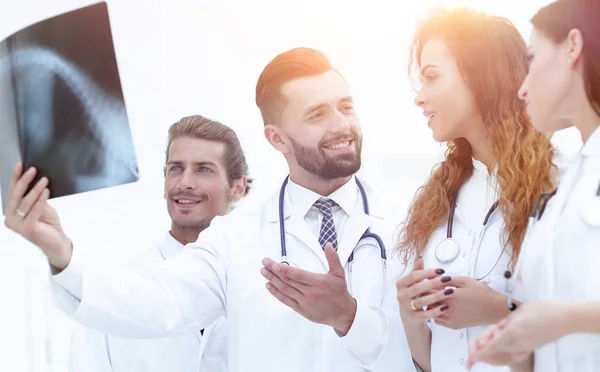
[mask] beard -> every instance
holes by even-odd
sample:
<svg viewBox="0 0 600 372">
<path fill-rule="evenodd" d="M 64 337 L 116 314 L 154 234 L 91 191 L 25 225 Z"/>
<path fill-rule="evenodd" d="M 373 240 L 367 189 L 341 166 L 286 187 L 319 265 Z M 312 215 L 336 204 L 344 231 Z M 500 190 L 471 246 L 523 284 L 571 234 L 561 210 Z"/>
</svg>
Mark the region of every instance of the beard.
<svg viewBox="0 0 600 372">
<path fill-rule="evenodd" d="M 168 212 L 173 224 L 178 228 L 183 230 L 198 231 L 202 231 L 209 227 L 212 220 L 215 216 L 225 214 L 229 211 L 225 210 L 231 199 L 231 189 L 227 188 L 225 192 L 223 200 L 219 203 L 218 201 L 214 200 L 207 202 L 207 197 L 205 193 L 196 194 L 189 192 L 185 192 L 173 193 L 173 196 L 184 197 L 200 197 L 203 203 L 208 203 L 200 207 L 199 211 L 190 212 L 189 214 L 180 215 L 174 212 L 170 203 L 167 203 Z"/>
<path fill-rule="evenodd" d="M 356 148 L 355 152 L 339 154 L 334 156 L 328 156 L 320 144 L 316 147 L 303 146 L 294 140 L 290 138 L 290 142 L 295 154 L 296 160 L 299 166 L 308 172 L 324 180 L 331 180 L 350 176 L 355 174 L 361 168 L 361 159 L 362 137 L 354 136 L 352 141 Z"/>
</svg>

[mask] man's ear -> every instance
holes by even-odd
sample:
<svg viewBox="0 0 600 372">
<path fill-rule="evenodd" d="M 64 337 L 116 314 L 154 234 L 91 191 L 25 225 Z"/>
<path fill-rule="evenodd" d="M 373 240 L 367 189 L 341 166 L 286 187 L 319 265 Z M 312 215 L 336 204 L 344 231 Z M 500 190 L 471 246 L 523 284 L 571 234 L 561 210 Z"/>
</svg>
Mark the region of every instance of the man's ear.
<svg viewBox="0 0 600 372">
<path fill-rule="evenodd" d="M 246 190 L 247 186 L 247 178 L 246 176 L 242 176 L 241 178 L 234 181 L 232 186 L 230 190 L 231 190 L 230 198 L 233 203 L 240 201 L 245 195 Z"/>
<path fill-rule="evenodd" d="M 289 153 L 290 149 L 283 132 L 280 127 L 270 124 L 264 125 L 264 135 L 268 142 L 278 151 L 284 154 Z"/>
</svg>

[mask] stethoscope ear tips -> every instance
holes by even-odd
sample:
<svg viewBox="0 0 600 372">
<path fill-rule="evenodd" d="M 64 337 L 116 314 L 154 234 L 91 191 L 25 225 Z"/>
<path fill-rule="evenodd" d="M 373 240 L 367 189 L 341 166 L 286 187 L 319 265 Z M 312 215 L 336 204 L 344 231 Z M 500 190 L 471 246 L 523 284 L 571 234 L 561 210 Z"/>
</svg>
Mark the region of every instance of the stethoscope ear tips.
<svg viewBox="0 0 600 372">
<path fill-rule="evenodd" d="M 512 276 L 512 272 L 510 270 L 506 270 L 504 274 L 505 279 L 510 279 Z"/>
</svg>

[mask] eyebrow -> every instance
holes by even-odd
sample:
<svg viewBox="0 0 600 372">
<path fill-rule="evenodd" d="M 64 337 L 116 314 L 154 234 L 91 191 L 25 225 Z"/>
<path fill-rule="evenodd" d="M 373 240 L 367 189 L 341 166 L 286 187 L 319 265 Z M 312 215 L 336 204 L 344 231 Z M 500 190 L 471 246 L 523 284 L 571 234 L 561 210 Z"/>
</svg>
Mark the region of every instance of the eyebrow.
<svg viewBox="0 0 600 372">
<path fill-rule="evenodd" d="M 211 161 L 202 161 L 200 162 L 193 162 L 192 165 L 198 167 L 203 167 L 208 166 L 217 168 L 217 164 Z M 184 162 L 180 161 L 170 161 L 169 160 L 168 165 L 184 165 Z"/>
<path fill-rule="evenodd" d="M 305 116 L 309 115 L 314 112 L 324 108 L 328 107 L 329 105 L 325 103 L 319 103 L 309 107 L 305 110 Z M 353 98 L 350 96 L 345 96 L 339 100 L 339 103 L 353 103 Z"/>
<path fill-rule="evenodd" d="M 421 69 L 421 73 L 422 75 L 426 73 L 427 70 L 434 68 L 439 68 L 439 66 L 434 64 L 427 64 Z"/>
</svg>

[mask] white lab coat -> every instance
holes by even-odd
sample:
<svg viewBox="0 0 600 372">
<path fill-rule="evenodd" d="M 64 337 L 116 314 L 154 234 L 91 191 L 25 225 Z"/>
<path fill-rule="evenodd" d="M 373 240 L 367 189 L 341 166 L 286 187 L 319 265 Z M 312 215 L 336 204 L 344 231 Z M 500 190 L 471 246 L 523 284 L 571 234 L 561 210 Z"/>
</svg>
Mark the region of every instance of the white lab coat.
<svg viewBox="0 0 600 372">
<path fill-rule="evenodd" d="M 600 260 L 600 226 L 591 226 L 583 220 L 581 212 L 584 205 L 594 198 L 600 184 L 600 129 L 597 129 L 589 138 L 559 185 L 557 193 L 549 202 L 541 219 L 532 229 L 531 243 L 525 248 L 521 278 L 531 301 L 535 300 L 600 301 L 600 272 L 598 264 Z M 600 335 L 577 334 L 564 337 L 537 350 L 535 354 L 535 372 L 572 372 L 600 372 Z"/>
<path fill-rule="evenodd" d="M 492 204 L 498 200 L 500 193 L 500 187 L 494 174 L 490 175 L 486 166 L 473 158 L 474 171 L 472 175 L 459 190 L 453 222 L 453 238 L 460 243 L 460 252 L 454 261 L 445 264 L 438 261 L 435 256 L 435 247 L 446 238 L 447 220 L 432 234 L 423 256 L 426 268 L 443 268 L 446 276 L 469 276 L 470 265 L 475 259 L 480 235 L 483 230 L 483 222 Z M 471 340 L 478 337 L 487 329 L 488 325 L 484 325 L 455 330 L 438 325 L 431 321 L 429 325 L 432 331 L 431 362 L 433 372 L 465 372 L 465 364 L 468 359 L 468 345 Z M 475 265 L 475 277 L 479 278 L 493 267 L 490 274 L 481 280 L 492 289 L 504 295 L 508 294 L 504 274 L 509 267 L 511 246 L 504 252 L 501 243 L 501 231 L 504 225 L 504 219 L 498 207 L 489 218 L 488 224 Z M 478 363 L 470 370 L 474 372 L 511 372 L 508 366 L 495 366 L 485 363 Z M 568 157 L 558 152 L 553 159 L 562 175 L 569 163 Z M 514 294 L 516 300 L 523 302 L 527 300 L 522 286 L 517 284 Z M 499 259 L 498 264 L 493 265 Z"/>
<path fill-rule="evenodd" d="M 135 339 L 114 337 L 74 322 L 71 341 L 69 371 L 76 372 L 159 372 L 165 371 L 176 372 L 224 372 L 228 370 L 227 322 L 226 318 L 222 317 L 204 330 L 204 336 L 199 332 L 155 339 Z M 148 269 L 179 253 L 184 249 L 184 245 L 179 242 L 167 233 L 162 243 L 152 247 L 133 259 L 126 263 L 125 267 L 133 269 Z"/>
<path fill-rule="evenodd" d="M 371 239 L 362 241 L 356 250 L 353 271 L 353 294 L 358 304 L 355 320 L 347 336 L 340 338 L 332 328 L 311 322 L 278 301 L 265 288 L 266 281 L 260 273 L 262 259 L 266 256 L 278 261 L 281 257 L 278 205 L 278 192 L 258 210 L 247 212 L 235 211 L 223 217 L 216 217 L 192 247 L 153 270 L 142 274 L 120 270 L 95 269 L 92 265 L 84 265 L 76 247 L 70 266 L 51 279 L 59 306 L 75 319 L 94 328 L 126 337 L 158 337 L 188 332 L 195 332 L 226 314 L 229 322 L 229 360 L 231 372 L 295 372 L 414 371 L 399 314 L 394 284 L 404 269 L 396 255 L 392 258 L 391 225 L 386 225 L 381 212 L 382 207 L 366 184 L 372 216 L 365 215 L 357 189 L 356 202 L 346 223 L 343 236 L 338 236 L 340 261 L 345 263 L 365 230 L 369 227 L 383 238 L 388 249 L 388 267 L 384 307 L 379 306 L 382 288 L 380 252 Z M 289 260 L 304 269 L 323 274 L 328 270 L 327 261 L 315 235 L 300 216 L 290 214 L 291 206 L 287 192 L 284 203 L 287 248 Z"/>
</svg>

